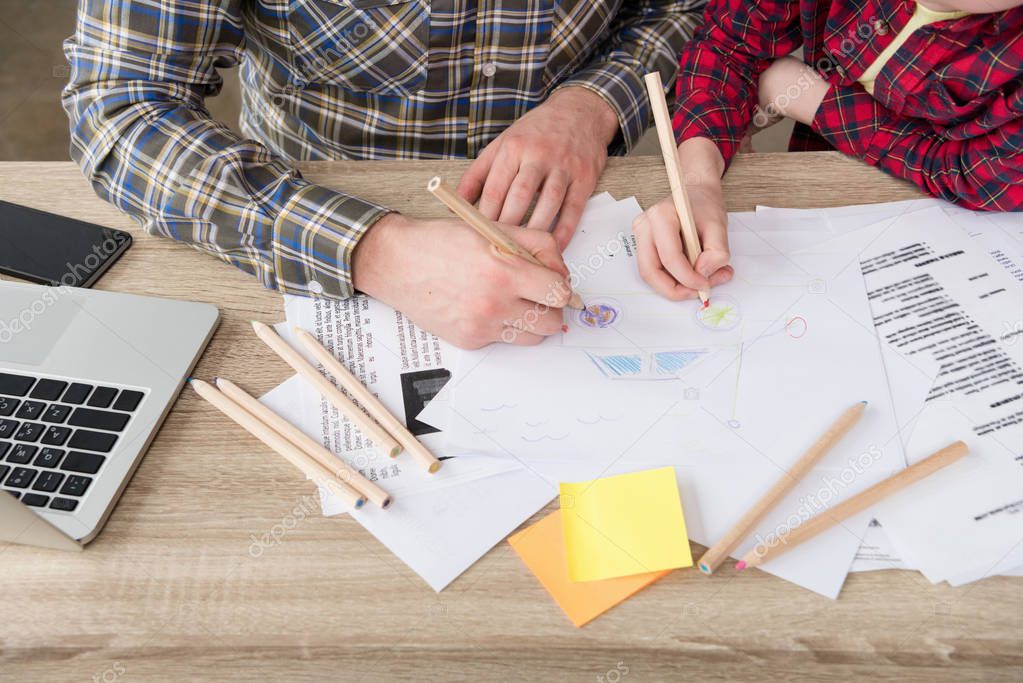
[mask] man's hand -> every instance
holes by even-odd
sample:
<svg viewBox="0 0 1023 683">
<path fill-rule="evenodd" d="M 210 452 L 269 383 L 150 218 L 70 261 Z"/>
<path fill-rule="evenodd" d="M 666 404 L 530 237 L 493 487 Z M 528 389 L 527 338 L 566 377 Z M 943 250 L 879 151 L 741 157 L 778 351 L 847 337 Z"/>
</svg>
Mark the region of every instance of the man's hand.
<svg viewBox="0 0 1023 683">
<path fill-rule="evenodd" d="M 551 234 L 503 225 L 512 237 L 548 267 L 540 267 L 521 258 L 500 255 L 486 240 L 458 219 L 416 220 L 390 213 L 373 225 L 357 246 L 352 261 L 355 288 L 404 312 L 417 324 L 460 347 L 472 350 L 496 341 L 524 345 L 535 344 L 563 329 L 563 310 L 571 294 L 568 271 Z"/>
<path fill-rule="evenodd" d="M 617 135 L 619 126 L 616 114 L 603 98 L 581 87 L 566 87 L 555 92 L 546 102 L 529 112 L 502 133 L 484 149 L 461 178 L 457 190 L 469 203 L 478 201 L 481 212 L 489 218 L 511 225 L 520 225 L 535 197 L 540 194 L 527 227 L 548 230 L 557 216 L 559 221 L 552 232 L 560 249 L 564 249 L 574 232 L 586 204 L 606 163 L 608 147 Z"/>
<path fill-rule="evenodd" d="M 679 219 L 671 196 L 662 200 L 635 219 L 633 229 L 637 244 L 637 260 L 641 276 L 657 292 L 670 300 L 679 301 L 695 297 L 698 291 L 729 282 L 734 274 L 728 263 L 730 259 L 727 236 L 727 221 L 720 180 L 724 165 L 720 152 L 712 141 L 704 138 L 693 138 L 679 145 L 679 157 L 702 248 L 694 269 L 684 253 Z"/>
<path fill-rule="evenodd" d="M 793 57 L 784 57 L 775 61 L 760 77 L 758 95 L 760 110 L 770 116 L 781 115 L 809 125 L 811 124 L 830 86 L 812 67 Z"/>
</svg>

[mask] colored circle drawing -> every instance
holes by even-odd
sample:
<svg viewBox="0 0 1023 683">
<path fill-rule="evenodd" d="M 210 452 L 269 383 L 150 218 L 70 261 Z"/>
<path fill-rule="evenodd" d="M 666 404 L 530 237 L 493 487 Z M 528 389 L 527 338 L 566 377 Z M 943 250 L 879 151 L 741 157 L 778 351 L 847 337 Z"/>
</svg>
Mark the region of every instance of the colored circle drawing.
<svg viewBox="0 0 1023 683">
<path fill-rule="evenodd" d="M 578 317 L 579 323 L 585 327 L 596 329 L 602 329 L 610 327 L 620 318 L 620 309 L 615 305 L 606 301 L 593 301 L 588 303 L 584 309 L 580 311 Z"/>
<path fill-rule="evenodd" d="M 797 315 L 793 317 L 786 322 L 785 329 L 788 335 L 794 339 L 800 339 L 807 333 L 808 325 L 805 318 Z"/>
<path fill-rule="evenodd" d="M 725 295 L 714 295 L 707 306 L 698 306 L 696 313 L 696 320 L 699 325 L 709 330 L 718 331 L 726 331 L 735 328 L 741 320 L 741 312 L 737 301 Z"/>
</svg>

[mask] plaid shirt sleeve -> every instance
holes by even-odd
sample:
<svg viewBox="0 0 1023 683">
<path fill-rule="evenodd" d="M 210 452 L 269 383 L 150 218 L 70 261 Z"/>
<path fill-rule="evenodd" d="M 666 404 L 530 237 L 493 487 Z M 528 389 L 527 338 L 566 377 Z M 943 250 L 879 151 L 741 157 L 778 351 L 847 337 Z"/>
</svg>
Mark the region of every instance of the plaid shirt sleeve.
<svg viewBox="0 0 1023 683">
<path fill-rule="evenodd" d="M 788 0 L 711 0 L 705 11 L 704 25 L 682 53 L 677 86 L 677 106 L 673 121 L 677 142 L 699 136 L 715 141 L 727 165 L 737 152 L 742 138 L 749 129 L 757 99 L 759 77 L 774 59 L 787 55 L 802 44 L 799 22 L 799 3 Z"/>
<path fill-rule="evenodd" d="M 947 138 L 936 134 L 933 127 L 920 120 L 899 117 L 888 110 L 858 85 L 832 85 L 818 110 L 812 127 L 840 151 L 855 156 L 896 176 L 910 181 L 934 195 L 974 210 L 1023 211 L 1023 100 L 1017 94 L 1012 102 L 1002 102 L 996 106 L 1015 106 L 1022 115 L 984 136 L 961 139 Z"/>
<path fill-rule="evenodd" d="M 62 101 L 71 121 L 72 154 L 100 195 L 140 221 L 148 231 L 170 237 L 212 254 L 256 276 L 265 286 L 291 293 L 343 297 L 352 295 L 351 256 L 360 237 L 387 210 L 358 198 L 304 181 L 298 172 L 255 142 L 243 140 L 212 118 L 204 106 L 204 98 L 218 93 L 222 83 L 216 69 L 234 66 L 240 59 L 244 37 L 239 0 L 182 0 L 146 5 L 126 0 L 80 0 L 75 34 L 64 43 L 72 75 Z"/>
<path fill-rule="evenodd" d="M 677 74 L 679 50 L 693 35 L 707 0 L 645 0 L 624 3 L 615 18 L 611 36 L 593 58 L 559 87 L 582 86 L 602 96 L 614 110 L 619 120 L 622 144 L 626 151 L 631 149 L 644 133 L 651 115 L 643 77 L 647 72 L 660 71 L 664 83 L 671 83 Z"/>
</svg>

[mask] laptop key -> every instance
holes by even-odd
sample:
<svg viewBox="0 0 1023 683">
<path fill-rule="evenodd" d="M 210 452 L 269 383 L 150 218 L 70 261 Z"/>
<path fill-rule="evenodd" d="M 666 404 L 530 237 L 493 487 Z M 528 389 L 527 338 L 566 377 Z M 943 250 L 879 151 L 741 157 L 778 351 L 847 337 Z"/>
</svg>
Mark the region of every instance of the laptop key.
<svg viewBox="0 0 1023 683">
<path fill-rule="evenodd" d="M 0 438 L 12 438 L 21 423 L 14 420 L 4 419 L 0 419 Z"/>
<path fill-rule="evenodd" d="M 18 464 L 28 464 L 39 449 L 35 446 L 29 445 L 22 443 L 17 443 L 13 448 L 7 458 L 7 462 Z"/>
<path fill-rule="evenodd" d="M 21 495 L 21 492 L 17 491 L 12 491 L 8 490 L 7 493 L 14 497 L 16 499 L 20 499 Z"/>
<path fill-rule="evenodd" d="M 4 394 L 14 396 L 25 396 L 35 382 L 34 378 L 30 377 L 5 373 L 0 373 L 0 394 Z"/>
<path fill-rule="evenodd" d="M 41 423 L 25 422 L 20 427 L 14 437 L 15 441 L 34 442 L 39 440 L 46 428 Z"/>
<path fill-rule="evenodd" d="M 82 429 L 76 430 L 67 445 L 71 448 L 107 453 L 113 448 L 118 436 L 114 434 L 93 431 Z"/>
<path fill-rule="evenodd" d="M 104 456 L 92 453 L 85 453 L 76 451 L 72 451 L 67 455 L 60 469 L 90 474 L 94 474 L 99 470 L 106 458 Z"/>
<path fill-rule="evenodd" d="M 108 387 L 97 387 L 88 401 L 86 405 L 99 408 L 108 408 L 114 400 L 117 393 L 117 389 Z"/>
<path fill-rule="evenodd" d="M 6 453 L 13 445 L 9 442 L 4 442 L 0 441 L 0 458 L 1 460 Z"/>
<path fill-rule="evenodd" d="M 36 470 L 22 467 L 15 467 L 4 483 L 7 486 L 14 488 L 27 488 L 35 477 L 37 472 Z"/>
<path fill-rule="evenodd" d="M 15 417 L 22 419 L 32 420 L 36 419 L 42 414 L 46 407 L 46 404 L 41 402 L 26 400 L 22 404 Z"/>
<path fill-rule="evenodd" d="M 57 497 L 50 503 L 50 508 L 53 509 L 63 511 L 72 511 L 77 507 L 78 501 L 73 499 Z"/>
<path fill-rule="evenodd" d="M 44 378 L 39 380 L 31 392 L 30 397 L 50 401 L 56 400 L 64 392 L 68 385 L 68 382 L 57 380 Z"/>
<path fill-rule="evenodd" d="M 126 414 L 87 408 L 76 408 L 68 421 L 68 425 L 111 431 L 122 431 L 131 417 Z"/>
<path fill-rule="evenodd" d="M 0 464 L 0 482 L 4 481 L 3 480 L 11 469 L 9 465 Z"/>
<path fill-rule="evenodd" d="M 55 492 L 64 479 L 65 475 L 59 472 L 49 471 L 45 471 L 40 473 L 36 481 L 32 487 L 33 490 L 48 492 Z"/>
<path fill-rule="evenodd" d="M 123 390 L 113 405 L 113 409 L 128 412 L 133 412 L 138 406 L 144 396 L 142 392 L 130 390 Z"/>
<path fill-rule="evenodd" d="M 0 396 L 0 417 L 7 417 L 11 416 L 20 404 L 20 400 L 12 397 Z"/>
<path fill-rule="evenodd" d="M 50 499 L 49 496 L 33 493 L 25 492 L 21 499 L 24 504 L 31 506 L 41 507 L 46 506 Z"/>
<path fill-rule="evenodd" d="M 51 425 L 42 436 L 40 443 L 51 446 L 61 446 L 66 442 L 72 431 L 69 427 Z"/>
<path fill-rule="evenodd" d="M 92 385 L 80 383 L 72 383 L 65 392 L 61 400 L 65 403 L 76 405 L 81 405 L 93 390 Z"/>
<path fill-rule="evenodd" d="M 90 486 L 92 480 L 88 477 L 77 475 L 69 475 L 60 490 L 61 495 L 82 496 Z"/>
<path fill-rule="evenodd" d="M 46 410 L 41 419 L 45 422 L 58 424 L 62 423 L 66 420 L 72 409 L 70 405 L 52 404 Z"/>
<path fill-rule="evenodd" d="M 42 448 L 39 454 L 36 458 L 33 464 L 38 467 L 56 468 L 62 458 L 65 454 L 64 450 L 56 448 Z"/>
</svg>

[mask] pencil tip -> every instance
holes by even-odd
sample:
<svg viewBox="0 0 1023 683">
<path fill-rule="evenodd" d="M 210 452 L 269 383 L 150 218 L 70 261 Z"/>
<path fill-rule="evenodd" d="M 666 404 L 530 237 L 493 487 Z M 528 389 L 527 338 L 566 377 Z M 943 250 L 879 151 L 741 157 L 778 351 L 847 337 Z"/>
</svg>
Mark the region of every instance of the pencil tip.
<svg viewBox="0 0 1023 683">
<path fill-rule="evenodd" d="M 569 329 L 568 325 L 567 324 L 563 324 L 561 329 L 563 333 L 567 333 Z"/>
<path fill-rule="evenodd" d="M 710 305 L 710 300 L 709 298 L 705 300 L 704 301 L 702 307 L 704 309 L 708 308 Z"/>
<path fill-rule="evenodd" d="M 709 565 L 701 561 L 698 566 L 701 572 L 708 575 L 712 574 L 712 571 Z"/>
<path fill-rule="evenodd" d="M 746 562 L 742 560 L 738 561 L 735 567 L 736 571 L 741 571 L 747 567 Z"/>
</svg>

